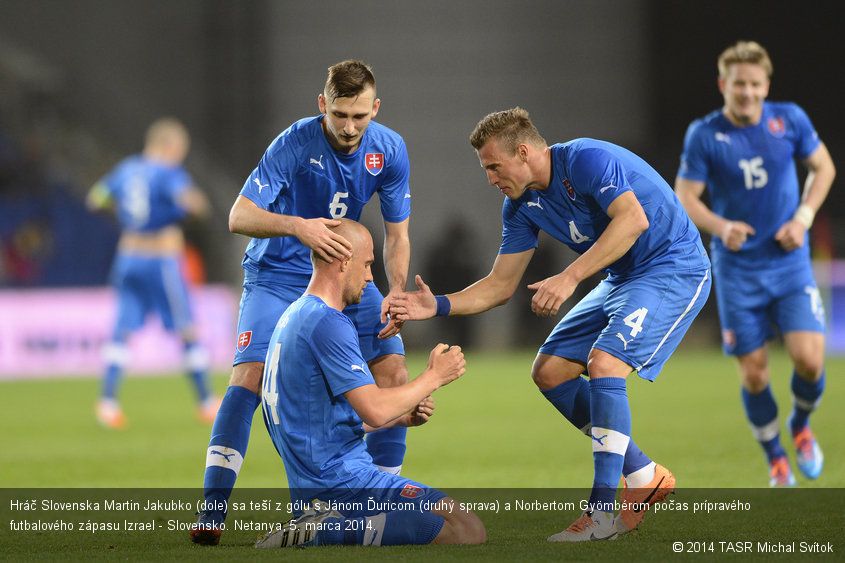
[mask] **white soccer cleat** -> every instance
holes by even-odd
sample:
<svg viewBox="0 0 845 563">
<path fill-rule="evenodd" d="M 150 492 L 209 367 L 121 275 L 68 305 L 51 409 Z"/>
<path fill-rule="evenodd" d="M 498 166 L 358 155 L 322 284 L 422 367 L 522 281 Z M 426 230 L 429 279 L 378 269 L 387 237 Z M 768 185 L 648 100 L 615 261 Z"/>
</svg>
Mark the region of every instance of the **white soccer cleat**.
<svg viewBox="0 0 845 563">
<path fill-rule="evenodd" d="M 612 513 L 587 510 L 572 524 L 565 530 L 551 536 L 546 540 L 550 542 L 575 542 L 597 540 L 613 540 L 617 538 L 617 533 L 614 527 L 614 518 Z"/>
<path fill-rule="evenodd" d="M 258 537 L 254 545 L 255 548 L 279 548 L 299 546 L 305 547 L 310 545 L 314 545 L 313 541 L 317 533 L 321 528 L 324 521 L 330 518 L 343 519 L 343 515 L 335 510 L 327 508 L 317 509 L 311 508 L 307 510 L 299 517 L 277 525 L 270 531 Z M 314 501 L 317 505 L 324 504 Z"/>
</svg>

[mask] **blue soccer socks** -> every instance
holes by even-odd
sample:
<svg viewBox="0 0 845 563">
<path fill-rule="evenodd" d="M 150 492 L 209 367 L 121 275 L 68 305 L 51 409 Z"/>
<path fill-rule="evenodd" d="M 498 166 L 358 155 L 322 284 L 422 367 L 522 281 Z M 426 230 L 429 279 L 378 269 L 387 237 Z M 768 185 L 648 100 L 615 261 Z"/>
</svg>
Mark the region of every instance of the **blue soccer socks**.
<svg viewBox="0 0 845 563">
<path fill-rule="evenodd" d="M 206 467 L 203 486 L 206 503 L 216 507 L 226 504 L 230 496 L 246 453 L 253 416 L 260 402 L 260 397 L 244 387 L 233 385 L 227 389 L 212 427 L 212 432 L 206 459 Z"/>
<path fill-rule="evenodd" d="M 815 410 L 819 403 L 825 386 L 826 378 L 824 370 L 819 379 L 814 382 L 810 382 L 803 379 L 793 370 L 791 382 L 791 388 L 793 399 L 793 410 L 789 420 L 789 430 L 794 435 L 798 434 L 804 427 L 808 425 L 810 414 Z"/>
<path fill-rule="evenodd" d="M 593 487 L 589 502 L 593 509 L 605 512 L 613 512 L 617 486 L 621 477 L 625 454 L 630 441 L 631 423 L 630 407 L 628 402 L 625 379 L 616 377 L 603 377 L 590 379 L 591 427 L 595 473 Z"/>
<path fill-rule="evenodd" d="M 116 399 L 122 378 L 123 371 L 129 359 L 129 352 L 128 348 L 124 342 L 116 341 L 112 341 L 104 349 L 103 354 L 106 366 L 102 381 L 101 397 L 104 399 Z"/>
<path fill-rule="evenodd" d="M 208 373 L 209 360 L 208 355 L 205 349 L 197 343 L 186 343 L 184 347 L 184 359 L 189 378 L 195 388 L 199 402 L 202 403 L 209 399 L 210 395 L 208 380 Z"/>
<path fill-rule="evenodd" d="M 590 386 L 588 380 L 580 376 L 562 383 L 552 388 L 540 391 L 549 402 L 570 422 L 583 433 L 588 434 L 590 425 Z"/>
<path fill-rule="evenodd" d="M 590 384 L 588 380 L 582 377 L 577 377 L 552 388 L 540 391 L 549 402 L 571 423 L 582 432 L 590 436 Z M 629 440 L 624 459 L 622 474 L 627 477 L 653 463 L 651 459 L 646 456 L 633 441 Z M 645 483 L 651 481 L 650 476 Z"/>
<path fill-rule="evenodd" d="M 778 408 L 769 385 L 761 393 L 753 394 L 743 387 L 741 391 L 742 400 L 745 411 L 751 426 L 752 433 L 761 445 L 769 462 L 786 455 L 781 445 L 779 437 Z"/>
<path fill-rule="evenodd" d="M 382 470 L 395 474 L 399 474 L 403 461 L 406 448 L 406 441 L 407 428 L 403 427 L 395 427 L 368 433 L 365 440 L 368 451 L 373 459 L 373 463 Z"/>
</svg>

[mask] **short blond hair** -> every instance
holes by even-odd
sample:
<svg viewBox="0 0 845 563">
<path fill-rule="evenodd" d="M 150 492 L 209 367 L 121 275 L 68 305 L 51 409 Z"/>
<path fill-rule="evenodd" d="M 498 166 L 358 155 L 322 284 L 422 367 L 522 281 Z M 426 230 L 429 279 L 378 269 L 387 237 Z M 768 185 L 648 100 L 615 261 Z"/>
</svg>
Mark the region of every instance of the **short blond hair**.
<svg viewBox="0 0 845 563">
<path fill-rule="evenodd" d="M 727 77 L 731 65 L 739 63 L 747 63 L 756 64 L 762 67 L 766 73 L 767 77 L 771 78 L 773 71 L 773 66 L 770 58 L 765 48 L 755 41 L 738 41 L 737 43 L 729 47 L 722 52 L 718 59 L 718 66 L 719 76 L 723 78 Z"/>
<path fill-rule="evenodd" d="M 488 114 L 477 124 L 470 136 L 470 143 L 476 150 L 480 150 L 491 139 L 499 140 L 503 149 L 516 153 L 517 147 L 522 143 L 546 146 L 546 142 L 531 120 L 528 112 L 518 106 L 511 109 Z"/>
<path fill-rule="evenodd" d="M 187 147 L 190 143 L 190 136 L 186 127 L 180 120 L 172 117 L 164 117 L 156 120 L 148 127 L 145 138 L 146 147 L 149 148 L 162 146 L 171 144 L 174 141 L 183 143 Z"/>
</svg>

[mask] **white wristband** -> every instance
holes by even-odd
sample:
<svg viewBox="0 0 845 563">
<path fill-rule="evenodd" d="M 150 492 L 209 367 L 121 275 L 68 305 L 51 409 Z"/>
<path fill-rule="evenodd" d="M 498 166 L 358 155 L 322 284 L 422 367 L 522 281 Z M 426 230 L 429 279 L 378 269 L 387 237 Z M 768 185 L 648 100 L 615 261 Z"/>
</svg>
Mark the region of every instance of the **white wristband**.
<svg viewBox="0 0 845 563">
<path fill-rule="evenodd" d="M 797 209 L 792 219 L 802 224 L 805 228 L 805 230 L 809 230 L 813 223 L 815 213 L 809 205 L 805 204 L 801 204 Z"/>
</svg>

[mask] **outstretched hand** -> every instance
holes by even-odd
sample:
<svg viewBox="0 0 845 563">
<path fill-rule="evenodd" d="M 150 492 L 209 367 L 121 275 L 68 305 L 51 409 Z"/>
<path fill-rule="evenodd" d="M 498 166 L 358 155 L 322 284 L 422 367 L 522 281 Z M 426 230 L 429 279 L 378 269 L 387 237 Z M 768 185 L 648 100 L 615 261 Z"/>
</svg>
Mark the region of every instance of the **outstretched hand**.
<svg viewBox="0 0 845 563">
<path fill-rule="evenodd" d="M 305 219 L 296 233 L 296 237 L 305 245 L 316 252 L 319 257 L 329 263 L 334 259 L 341 260 L 352 256 L 352 245 L 347 239 L 331 230 L 330 227 L 338 227 L 341 223 L 339 219 L 314 218 L 312 219 Z"/>
<path fill-rule="evenodd" d="M 537 316 L 542 317 L 555 316 L 565 301 L 572 295 L 578 284 L 573 278 L 564 272 L 527 286 L 528 289 L 537 292 L 532 299 L 531 304 L 531 309 Z"/>
<path fill-rule="evenodd" d="M 403 292 L 390 297 L 389 309 L 390 317 L 398 322 L 403 322 L 407 320 L 423 320 L 435 316 L 437 309 L 436 299 L 429 286 L 425 284 L 420 275 L 416 275 L 414 280 L 419 290 L 411 292 Z"/>
</svg>

